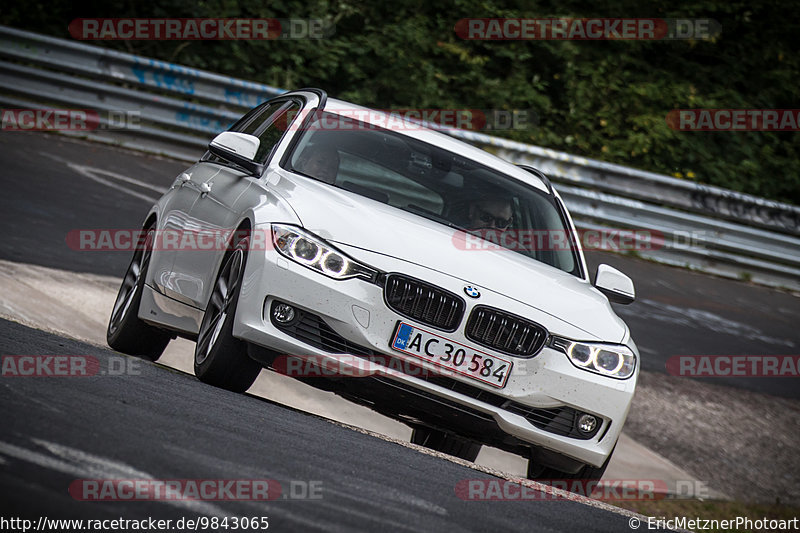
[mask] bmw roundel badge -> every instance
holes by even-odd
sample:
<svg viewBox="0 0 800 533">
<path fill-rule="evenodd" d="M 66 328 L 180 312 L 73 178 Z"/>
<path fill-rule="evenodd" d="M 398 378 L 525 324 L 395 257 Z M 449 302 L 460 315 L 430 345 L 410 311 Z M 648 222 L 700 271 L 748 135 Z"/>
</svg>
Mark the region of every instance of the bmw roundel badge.
<svg viewBox="0 0 800 533">
<path fill-rule="evenodd" d="M 472 298 L 479 298 L 480 296 L 480 291 L 474 287 L 472 286 L 464 286 L 464 291 L 466 295 Z"/>
</svg>

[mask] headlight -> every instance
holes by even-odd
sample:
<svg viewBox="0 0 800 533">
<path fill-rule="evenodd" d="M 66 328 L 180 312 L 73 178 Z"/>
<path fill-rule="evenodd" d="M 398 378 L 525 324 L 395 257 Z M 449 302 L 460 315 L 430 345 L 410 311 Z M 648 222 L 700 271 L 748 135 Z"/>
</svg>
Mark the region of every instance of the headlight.
<svg viewBox="0 0 800 533">
<path fill-rule="evenodd" d="M 633 374 L 636 364 L 636 356 L 627 346 L 614 344 L 584 343 L 558 337 L 551 337 L 550 346 L 566 354 L 572 364 L 581 369 L 620 379 L 626 379 Z"/>
<path fill-rule="evenodd" d="M 295 226 L 279 224 L 272 224 L 272 236 L 275 247 L 278 252 L 293 261 L 332 278 L 340 280 L 356 277 L 373 280 L 376 275 L 377 271 L 356 261 L 318 237 Z"/>
</svg>

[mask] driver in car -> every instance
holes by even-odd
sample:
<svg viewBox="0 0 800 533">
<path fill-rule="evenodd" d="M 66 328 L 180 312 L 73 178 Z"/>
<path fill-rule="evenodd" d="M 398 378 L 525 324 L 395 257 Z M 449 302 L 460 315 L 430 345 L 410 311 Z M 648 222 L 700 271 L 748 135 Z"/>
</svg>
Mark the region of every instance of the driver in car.
<svg viewBox="0 0 800 533">
<path fill-rule="evenodd" d="M 469 205 L 467 223 L 463 226 L 468 232 L 496 245 L 501 247 L 515 250 L 521 248 L 516 238 L 516 233 L 512 228 L 514 221 L 512 202 L 510 197 L 500 194 L 490 195 L 480 198 Z"/>
<path fill-rule="evenodd" d="M 492 196 L 480 199 L 469 206 L 469 221 L 467 228 L 472 231 L 485 230 L 493 230 L 506 231 L 513 223 L 513 212 L 511 202 L 509 198 L 501 196 Z"/>
</svg>

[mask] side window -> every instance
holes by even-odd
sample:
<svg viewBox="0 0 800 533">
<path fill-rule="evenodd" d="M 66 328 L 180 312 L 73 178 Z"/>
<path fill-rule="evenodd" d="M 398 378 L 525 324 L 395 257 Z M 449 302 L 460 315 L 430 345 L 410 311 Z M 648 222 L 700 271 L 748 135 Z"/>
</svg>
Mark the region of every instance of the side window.
<svg viewBox="0 0 800 533">
<path fill-rule="evenodd" d="M 249 112 L 231 127 L 231 131 L 245 133 L 253 135 L 256 129 L 276 110 L 277 106 L 273 103 L 265 103 Z"/>
<path fill-rule="evenodd" d="M 256 156 L 256 162 L 264 163 L 274 147 L 288 130 L 292 123 L 299 113 L 300 109 L 299 103 L 292 101 L 280 106 L 264 123 L 254 134 L 260 139 L 260 144 Z"/>
<path fill-rule="evenodd" d="M 274 147 L 280 140 L 300 111 L 300 103 L 293 100 L 282 102 L 272 102 L 261 109 L 257 109 L 252 116 L 246 116 L 231 129 L 235 131 L 252 135 L 259 138 L 260 144 L 255 157 L 257 162 L 264 163 Z"/>
<path fill-rule="evenodd" d="M 568 272 L 574 271 L 576 267 L 575 255 L 572 244 L 570 230 L 561 220 L 558 210 L 549 200 L 544 197 L 537 195 L 529 198 L 522 207 L 521 229 L 531 230 L 533 232 L 547 232 L 547 239 L 541 249 L 534 250 L 533 258 Z"/>
</svg>

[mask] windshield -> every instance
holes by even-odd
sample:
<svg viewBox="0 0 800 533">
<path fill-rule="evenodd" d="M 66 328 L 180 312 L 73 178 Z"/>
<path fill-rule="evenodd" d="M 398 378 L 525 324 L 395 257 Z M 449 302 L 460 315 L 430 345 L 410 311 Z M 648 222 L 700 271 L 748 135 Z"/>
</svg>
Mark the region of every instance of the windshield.
<svg viewBox="0 0 800 533">
<path fill-rule="evenodd" d="M 571 232 L 567 230 L 564 218 L 554 198 L 530 185 L 464 157 L 394 131 L 325 112 L 309 124 L 288 160 L 290 170 L 459 230 L 464 248 L 512 250 L 577 276 L 581 274 Z"/>
</svg>

